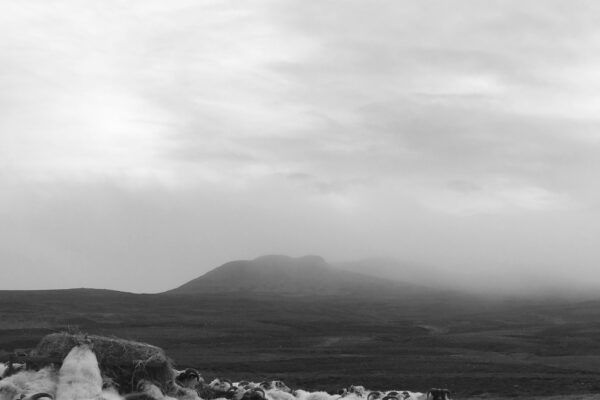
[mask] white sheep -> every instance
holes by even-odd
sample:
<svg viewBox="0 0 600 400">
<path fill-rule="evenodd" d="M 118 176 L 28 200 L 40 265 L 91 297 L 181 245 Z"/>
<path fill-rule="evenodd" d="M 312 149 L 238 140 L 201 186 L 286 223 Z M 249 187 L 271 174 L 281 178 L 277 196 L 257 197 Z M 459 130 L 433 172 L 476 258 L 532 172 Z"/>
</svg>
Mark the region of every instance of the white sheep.
<svg viewBox="0 0 600 400">
<path fill-rule="evenodd" d="M 217 392 L 220 392 L 225 393 L 232 389 L 233 385 L 231 381 L 227 380 L 228 379 L 215 378 L 214 380 L 209 383 L 209 387 L 213 390 Z"/>
<path fill-rule="evenodd" d="M 56 400 L 123 400 L 114 388 L 102 390 L 103 381 L 96 355 L 94 353 L 88 345 L 80 345 L 71 349 L 63 361 L 62 365 L 58 373 L 58 383 L 56 387 Z"/>
<path fill-rule="evenodd" d="M 104 389 L 101 394 L 99 400 L 124 400 L 114 388 L 110 388 L 108 389 Z"/>
<path fill-rule="evenodd" d="M 355 385 L 351 385 L 349 389 L 348 390 L 349 393 L 354 394 L 359 397 L 363 397 L 366 393 L 366 390 L 364 386 Z"/>
<path fill-rule="evenodd" d="M 233 393 L 231 399 L 232 400 L 241 400 L 248 389 L 243 385 L 236 385 L 234 382 L 234 386 Z"/>
<path fill-rule="evenodd" d="M 260 383 L 252 382 L 248 382 L 246 386 L 244 387 L 247 389 L 253 389 L 258 388 L 260 387 Z"/>
<path fill-rule="evenodd" d="M 346 391 L 342 394 L 340 394 L 340 397 L 344 399 L 342 400 L 364 400 L 364 398 L 360 395 L 356 393 L 345 390 Z"/>
<path fill-rule="evenodd" d="M 260 387 L 265 390 L 279 390 L 290 393 L 292 392 L 291 390 L 283 381 L 279 380 L 275 380 L 271 381 L 264 381 L 259 384 L 259 388 Z"/>
<path fill-rule="evenodd" d="M 102 393 L 102 378 L 97 359 L 95 355 L 88 345 L 80 345 L 71 349 L 71 350 L 65 358 L 59 371 L 59 375 L 56 396 L 56 400 L 73 400 L 96 399 L 101 397 Z"/>
<path fill-rule="evenodd" d="M 268 400 L 266 396 L 266 392 L 265 391 L 262 387 L 258 386 L 258 387 L 247 389 L 244 393 L 242 397 L 242 400 Z"/>
<path fill-rule="evenodd" d="M 149 381 L 145 380 L 140 380 L 137 385 L 137 386 L 141 393 L 145 394 L 149 397 L 156 399 L 163 399 L 164 395 L 160 388 Z"/>
<path fill-rule="evenodd" d="M 268 400 L 297 400 L 295 396 L 290 393 L 289 392 L 277 389 L 266 390 L 266 395 Z"/>
<path fill-rule="evenodd" d="M 22 371 L 0 380 L 0 400 L 10 400 L 23 397 L 30 398 L 32 397 L 41 398 L 40 395 L 45 395 L 42 397 L 54 396 L 57 384 L 57 372 L 51 367 L 47 367 L 37 371 Z"/>
<path fill-rule="evenodd" d="M 198 395 L 198 394 L 195 389 L 188 387 L 184 387 L 177 384 L 174 384 L 174 388 L 173 393 L 176 398 L 180 400 L 202 400 Z"/>
<path fill-rule="evenodd" d="M 306 398 L 310 393 L 301 389 L 297 389 L 292 392 L 292 393 L 298 400 L 302 400 Z"/>
<path fill-rule="evenodd" d="M 339 395 L 330 395 L 329 393 L 322 391 L 313 392 L 309 392 L 302 390 L 296 390 L 294 393 L 298 400 L 337 400 L 342 397 Z"/>
<path fill-rule="evenodd" d="M 427 398 L 426 394 L 421 392 L 416 392 L 407 391 L 403 392 L 405 400 L 423 400 Z"/>
<path fill-rule="evenodd" d="M 196 388 L 199 385 L 204 383 L 204 380 L 201 374 L 196 370 L 192 368 L 189 368 L 183 371 L 173 370 L 176 381 L 180 386 L 192 389 Z"/>
<path fill-rule="evenodd" d="M 425 400 L 426 397 L 427 396 L 420 392 L 412 392 L 404 390 L 392 390 L 384 392 L 373 392 L 375 393 L 379 393 L 381 400 L 392 400 L 396 399 L 401 400 L 421 400 L 422 397 Z"/>
<path fill-rule="evenodd" d="M 159 387 L 147 380 L 139 380 L 137 387 L 139 392 L 129 394 L 125 396 L 126 400 L 144 399 L 165 400 L 201 400 L 196 391 L 192 389 L 180 386 L 181 385 L 174 384 L 172 393 L 175 397 L 171 396 L 165 395 Z"/>
<path fill-rule="evenodd" d="M 6 362 L 8 363 L 0 363 L 0 379 L 2 379 L 15 374 L 21 371 L 25 370 L 25 364 L 19 363 L 14 363 L 11 361 Z"/>
<path fill-rule="evenodd" d="M 427 393 L 425 399 L 429 399 L 430 395 L 432 398 L 432 400 L 449 400 L 450 391 L 447 389 L 431 388 Z"/>
</svg>

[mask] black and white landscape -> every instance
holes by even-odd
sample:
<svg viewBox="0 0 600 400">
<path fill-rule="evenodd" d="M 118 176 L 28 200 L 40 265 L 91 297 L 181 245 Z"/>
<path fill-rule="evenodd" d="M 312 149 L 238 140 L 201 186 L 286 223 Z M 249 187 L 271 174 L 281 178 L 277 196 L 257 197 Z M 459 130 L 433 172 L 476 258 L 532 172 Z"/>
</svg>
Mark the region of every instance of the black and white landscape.
<svg viewBox="0 0 600 400">
<path fill-rule="evenodd" d="M 600 2 L 559 0 L 345 1 L 256 0 L 244 1 L 2 0 L 0 8 L 0 363 L 26 353 L 47 334 L 66 331 L 145 342 L 162 347 L 178 368 L 196 367 L 206 378 L 259 381 L 281 379 L 294 388 L 334 391 L 358 384 L 374 390 L 448 388 L 452 398 L 480 398 L 550 396 L 592 399 L 600 396 L 600 38 Z M 23 393 L 10 397 L 0 379 L 0 400 L 36 400 Z"/>
</svg>

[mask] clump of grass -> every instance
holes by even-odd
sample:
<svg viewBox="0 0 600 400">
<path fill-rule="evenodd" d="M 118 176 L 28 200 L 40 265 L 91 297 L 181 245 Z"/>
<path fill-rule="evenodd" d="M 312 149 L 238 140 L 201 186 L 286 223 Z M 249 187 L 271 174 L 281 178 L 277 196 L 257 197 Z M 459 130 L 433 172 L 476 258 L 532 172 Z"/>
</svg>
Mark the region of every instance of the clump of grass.
<svg viewBox="0 0 600 400">
<path fill-rule="evenodd" d="M 60 332 L 45 336 L 31 352 L 27 358 L 28 363 L 40 367 L 51 364 L 61 364 L 65 357 L 73 347 L 84 344 L 89 345 L 96 355 L 102 374 L 116 384 L 121 392 L 131 392 L 136 390 L 137 383 L 142 379 L 150 381 L 159 387 L 166 393 L 170 391 L 173 385 L 174 378 L 172 362 L 161 348 L 148 344 L 112 337 L 108 337 L 76 333 Z"/>
</svg>

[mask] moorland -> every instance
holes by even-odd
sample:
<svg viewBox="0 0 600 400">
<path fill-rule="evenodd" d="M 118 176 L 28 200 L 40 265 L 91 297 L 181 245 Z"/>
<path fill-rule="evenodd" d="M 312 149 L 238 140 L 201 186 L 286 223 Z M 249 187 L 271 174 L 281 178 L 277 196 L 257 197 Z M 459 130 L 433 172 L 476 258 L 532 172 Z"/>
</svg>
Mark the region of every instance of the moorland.
<svg viewBox="0 0 600 400">
<path fill-rule="evenodd" d="M 300 279 L 295 274 L 306 270 L 300 267 L 296 272 L 288 270 L 273 283 L 266 278 L 257 282 L 225 285 L 228 289 L 211 290 L 220 280 L 212 274 L 213 284 L 191 290 L 177 290 L 155 294 L 137 294 L 95 289 L 78 289 L 35 291 L 0 291 L 0 359 L 7 359 L 15 350 L 31 348 L 46 334 L 62 330 L 80 331 L 147 342 L 164 348 L 178 367 L 196 367 L 208 379 L 218 376 L 233 379 L 262 380 L 278 377 L 293 387 L 334 391 L 349 384 L 361 384 L 373 389 L 393 388 L 425 391 L 430 387 L 449 387 L 457 397 L 559 395 L 600 392 L 600 300 L 570 300 L 555 298 L 493 297 L 407 285 L 390 286 L 382 281 L 370 280 L 366 283 L 358 276 L 345 277 L 341 285 L 337 275 L 316 268 L 314 279 L 322 283 L 319 292 L 287 291 L 292 285 L 286 279 Z M 229 281 L 236 270 L 229 267 L 223 277 Z M 336 282 L 330 293 L 326 289 Z"/>
</svg>

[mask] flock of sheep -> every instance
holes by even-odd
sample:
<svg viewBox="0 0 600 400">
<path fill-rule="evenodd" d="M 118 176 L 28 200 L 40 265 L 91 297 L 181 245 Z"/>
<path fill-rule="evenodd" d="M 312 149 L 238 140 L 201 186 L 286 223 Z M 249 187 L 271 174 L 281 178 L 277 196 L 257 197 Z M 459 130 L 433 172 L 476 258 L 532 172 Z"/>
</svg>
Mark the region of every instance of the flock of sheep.
<svg viewBox="0 0 600 400">
<path fill-rule="evenodd" d="M 9 363 L 0 365 L 0 400 L 180 400 L 338 400 L 342 399 L 347 400 L 448 400 L 449 391 L 445 389 L 432 389 L 426 393 L 403 391 L 369 391 L 361 386 L 352 386 L 334 395 L 324 392 L 309 392 L 302 390 L 293 391 L 281 381 L 255 383 L 242 381 L 236 382 L 218 378 L 206 384 L 199 372 L 193 369 L 187 369 L 183 371 L 173 370 L 174 381 L 167 394 L 153 382 L 141 379 L 136 385 L 137 391 L 129 394 L 119 394 L 118 388 L 108 380 L 103 378 L 96 356 L 89 346 L 84 344 L 73 347 L 64 360 L 60 368 L 48 366 L 36 371 L 27 369 L 22 365 Z"/>
</svg>

